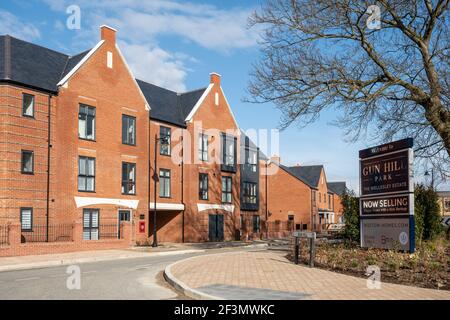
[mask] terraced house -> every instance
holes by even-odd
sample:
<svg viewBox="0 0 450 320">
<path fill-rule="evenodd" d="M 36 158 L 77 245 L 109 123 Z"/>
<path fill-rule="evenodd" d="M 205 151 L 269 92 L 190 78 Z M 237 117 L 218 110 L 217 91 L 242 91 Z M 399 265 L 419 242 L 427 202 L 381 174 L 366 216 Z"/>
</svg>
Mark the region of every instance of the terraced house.
<svg viewBox="0 0 450 320">
<path fill-rule="evenodd" d="M 100 29 L 100 41 L 92 48 L 76 55 L 71 56 L 5 35 L 0 38 L 0 255 L 22 255 L 155 244 L 162 242 L 190 242 L 253 239 L 269 236 L 268 221 L 280 221 L 297 229 L 321 230 L 327 223 L 337 221 L 340 210 L 339 191 L 343 184 L 327 184 L 323 167 L 288 168 L 268 159 L 239 127 L 221 85 L 221 75 L 212 72 L 207 86 L 193 91 L 178 93 L 134 78 L 116 42 L 116 30 L 104 25 Z M 269 166 L 273 175 L 267 175 Z"/>
<path fill-rule="evenodd" d="M 298 165 L 289 167 L 285 166 L 280 163 L 280 157 L 272 157 L 269 166 L 270 167 L 278 166 L 279 170 L 274 174 L 268 176 L 268 191 L 267 195 L 268 211 L 268 222 L 269 232 L 274 236 L 285 235 L 294 230 L 311 230 L 319 232 L 326 231 L 331 225 L 343 223 L 341 197 L 346 191 L 346 186 L 345 182 L 328 182 L 323 165 L 307 166 Z M 289 192 L 285 192 L 288 188 Z"/>
<path fill-rule="evenodd" d="M 217 241 L 241 238 L 241 226 L 248 225 L 242 235 L 260 237 L 261 222 L 267 209 L 262 198 L 265 189 L 260 186 L 260 166 L 264 166 L 256 147 L 243 137 L 220 84 L 220 75 L 212 73 L 207 87 L 184 93 L 178 93 L 135 79 L 116 43 L 116 30 L 103 25 L 100 29 L 101 38 L 95 47 L 79 54 L 70 56 L 5 35 L 0 37 L 0 196 L 1 200 L 0 211 L 0 255 L 14 255 L 118 247 L 134 244 L 152 244 L 155 224 L 159 241 Z"/>
</svg>

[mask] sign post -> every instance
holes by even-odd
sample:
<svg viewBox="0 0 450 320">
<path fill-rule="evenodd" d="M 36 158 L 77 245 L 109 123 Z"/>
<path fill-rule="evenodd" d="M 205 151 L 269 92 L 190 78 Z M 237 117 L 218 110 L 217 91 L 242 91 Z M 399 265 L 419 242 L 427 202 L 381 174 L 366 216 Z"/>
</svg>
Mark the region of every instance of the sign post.
<svg viewBox="0 0 450 320">
<path fill-rule="evenodd" d="M 361 247 L 396 249 L 413 252 L 415 248 L 414 196 L 413 173 L 413 139 L 409 138 L 359 151 L 360 165 L 360 225 Z"/>
</svg>

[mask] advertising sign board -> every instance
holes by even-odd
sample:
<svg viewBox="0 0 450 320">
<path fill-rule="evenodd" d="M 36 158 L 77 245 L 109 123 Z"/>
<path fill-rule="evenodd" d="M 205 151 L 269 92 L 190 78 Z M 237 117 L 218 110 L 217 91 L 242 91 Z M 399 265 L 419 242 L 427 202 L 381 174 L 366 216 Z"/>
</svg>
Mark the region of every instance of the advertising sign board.
<svg viewBox="0 0 450 320">
<path fill-rule="evenodd" d="M 359 152 L 360 160 L 360 221 L 361 246 L 366 247 L 407 250 L 413 253 L 415 248 L 414 219 L 413 172 L 413 140 L 409 138 L 362 150 Z"/>
</svg>

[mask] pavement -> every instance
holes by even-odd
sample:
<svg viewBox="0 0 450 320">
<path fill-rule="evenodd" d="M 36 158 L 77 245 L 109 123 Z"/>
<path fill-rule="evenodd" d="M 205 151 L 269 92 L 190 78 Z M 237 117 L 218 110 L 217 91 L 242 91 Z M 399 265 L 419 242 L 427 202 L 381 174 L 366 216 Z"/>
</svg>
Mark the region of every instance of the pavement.
<svg viewBox="0 0 450 320">
<path fill-rule="evenodd" d="M 450 300 L 450 291 L 428 289 L 382 282 L 379 290 L 367 285 L 366 279 L 337 273 L 321 269 L 294 264 L 285 258 L 286 252 L 263 250 L 265 251 L 223 253 L 211 255 L 204 255 L 181 260 L 167 266 L 164 273 L 165 279 L 180 292 L 194 299 L 226 299 L 249 300 L 263 299 L 304 300 L 394 300 L 415 299 L 426 300 Z"/>
</svg>

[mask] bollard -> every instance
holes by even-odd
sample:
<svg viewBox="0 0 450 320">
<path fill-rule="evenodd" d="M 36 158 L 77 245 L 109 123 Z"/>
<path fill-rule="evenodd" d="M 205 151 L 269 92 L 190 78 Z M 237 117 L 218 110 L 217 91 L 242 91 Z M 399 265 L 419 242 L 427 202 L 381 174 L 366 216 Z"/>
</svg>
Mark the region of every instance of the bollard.
<svg viewBox="0 0 450 320">
<path fill-rule="evenodd" d="M 294 254 L 294 260 L 295 264 L 298 264 L 299 262 L 299 238 L 297 237 L 295 237 L 295 241 Z"/>
<path fill-rule="evenodd" d="M 314 267 L 314 263 L 315 247 L 315 240 L 312 236 L 310 239 L 310 252 L 309 267 L 313 268 Z"/>
</svg>

